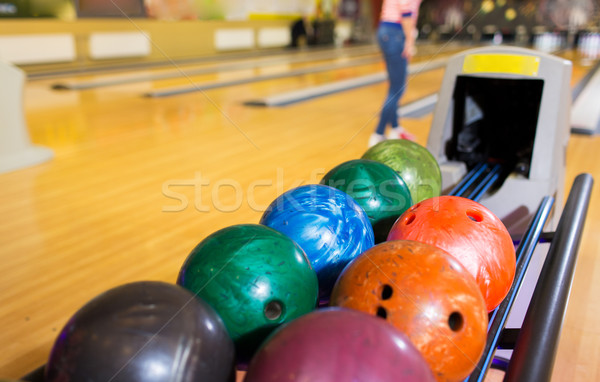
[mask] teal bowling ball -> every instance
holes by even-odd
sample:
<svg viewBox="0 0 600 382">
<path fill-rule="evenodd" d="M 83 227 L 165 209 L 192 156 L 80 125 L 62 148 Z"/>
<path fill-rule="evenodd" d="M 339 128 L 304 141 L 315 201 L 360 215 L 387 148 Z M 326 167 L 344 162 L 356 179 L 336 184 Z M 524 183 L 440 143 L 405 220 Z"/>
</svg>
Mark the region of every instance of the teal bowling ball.
<svg viewBox="0 0 600 382">
<path fill-rule="evenodd" d="M 305 314 L 316 308 L 318 289 L 317 277 L 302 249 L 288 237 L 266 226 L 254 224 L 243 224 L 228 227 L 213 233 L 200 242 L 191 252 L 182 266 L 178 278 L 177 283 L 190 291 L 213 307 L 222 318 L 229 333 L 235 343 L 238 362 L 238 366 L 243 367 L 248 362 L 255 350 L 269 333 L 278 326 Z"/>
<path fill-rule="evenodd" d="M 331 170 L 322 178 L 320 183 L 340 190 L 351 196 L 365 211 L 373 228 L 376 244 L 385 241 L 392 226 L 398 217 L 412 205 L 410 190 L 402 178 L 392 168 L 379 162 L 368 160 L 361 159 L 344 162 Z"/>
<path fill-rule="evenodd" d="M 441 172 L 438 163 L 431 153 L 424 147 L 410 140 L 398 139 L 386 140 L 375 145 L 369 149 L 363 154 L 362 159 L 373 160 L 385 164 L 395 170 L 406 183 L 410 190 L 413 203 L 417 203 L 423 200 L 441 195 L 441 189 L 442 185 Z"/>
</svg>

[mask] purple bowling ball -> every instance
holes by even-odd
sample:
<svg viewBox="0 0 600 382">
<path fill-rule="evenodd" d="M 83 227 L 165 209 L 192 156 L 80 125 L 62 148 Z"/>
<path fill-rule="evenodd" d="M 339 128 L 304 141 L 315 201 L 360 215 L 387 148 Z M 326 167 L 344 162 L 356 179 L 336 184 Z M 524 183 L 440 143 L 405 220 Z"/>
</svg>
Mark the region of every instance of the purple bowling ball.
<svg viewBox="0 0 600 382">
<path fill-rule="evenodd" d="M 373 382 L 421 381 L 434 382 L 434 376 L 422 356 L 406 336 L 382 319 L 357 311 L 340 308 L 325 308 L 305 315 L 285 325 L 272 334 L 255 355 L 249 366 L 245 382 L 278 382 L 283 381 L 344 382 L 364 381 Z"/>
</svg>

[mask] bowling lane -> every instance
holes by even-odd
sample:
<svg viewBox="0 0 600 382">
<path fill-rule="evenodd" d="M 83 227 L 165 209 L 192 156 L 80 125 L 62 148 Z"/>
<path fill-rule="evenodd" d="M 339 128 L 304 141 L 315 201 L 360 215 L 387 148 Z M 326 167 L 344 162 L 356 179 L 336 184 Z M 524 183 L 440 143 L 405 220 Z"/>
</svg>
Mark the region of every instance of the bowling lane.
<svg viewBox="0 0 600 382">
<path fill-rule="evenodd" d="M 261 54 L 222 54 L 218 60 L 217 56 L 207 57 L 193 61 L 168 62 L 168 58 L 164 58 L 166 62 L 153 68 L 139 68 L 134 71 L 129 71 L 117 74 L 103 73 L 82 75 L 75 79 L 58 79 L 53 82 L 53 87 L 75 90 L 81 90 L 90 88 L 164 79 L 203 74 L 213 72 L 221 72 L 288 64 L 353 58 L 368 57 L 377 52 L 377 47 L 373 45 L 364 45 L 353 47 L 334 49 L 289 50 L 285 51 L 276 50 L 270 53 L 265 51 Z"/>
<path fill-rule="evenodd" d="M 45 362 L 52 343 L 69 316 L 92 297 L 111 287 L 136 280 L 175 281 L 178 270 L 192 248 L 204 237 L 220 228 L 239 223 L 255 223 L 269 203 L 283 191 L 303 183 L 316 183 L 327 170 L 342 162 L 362 156 L 387 88 L 383 83 L 279 109 L 252 109 L 241 105 L 250 96 L 330 81 L 340 76 L 359 76 L 363 69 L 349 69 L 221 89 L 163 99 L 146 99 L 138 96 L 147 83 L 78 92 L 50 93 L 42 80 L 29 84 L 26 90 L 26 115 L 33 141 L 53 148 L 57 157 L 50 163 L 0 176 L 0 238 L 0 260 L 5 267 L 0 283 L 0 322 L 4 356 L 0 360 L 0 376 L 16 378 Z M 559 349 L 571 363 L 559 359 L 556 373 L 567 376 L 580 365 L 596 370 L 586 349 L 596 349 L 593 309 L 581 299 L 600 291 L 593 276 L 599 265 L 593 254 L 599 242 L 590 234 L 584 236 L 578 272 L 587 277 L 574 283 L 572 301 L 582 300 L 567 317 L 569 340 L 573 346 Z M 600 147 L 595 137 L 575 137 L 569 149 L 569 175 L 587 168 L 598 178 L 600 170 L 584 157 Z M 410 77 L 404 103 L 439 90 L 443 69 Z M 426 142 L 431 116 L 402 123 L 415 134 L 421 144 Z M 587 233 L 600 221 L 600 216 L 588 218 Z M 365 73 L 383 69 L 380 64 L 364 69 Z M 570 349 L 581 357 L 575 361 Z"/>
<path fill-rule="evenodd" d="M 121 122 L 112 119 L 126 118 L 130 124 L 127 130 L 131 133 L 139 127 L 139 134 L 148 134 L 148 126 L 159 124 L 167 124 L 173 127 L 185 122 L 186 118 L 200 115 L 202 120 L 210 119 L 212 114 L 207 114 L 207 105 L 211 112 L 216 105 L 212 101 L 227 105 L 228 111 L 222 109 L 224 115 L 243 118 L 247 115 L 265 115 L 260 112 L 256 114 L 240 106 L 243 102 L 251 98 L 357 77 L 383 71 L 383 64 L 379 62 L 374 64 L 337 69 L 308 75 L 283 78 L 277 80 L 263 81 L 242 86 L 233 86 L 203 91 L 188 97 L 177 97 L 173 100 L 155 101 L 142 99 L 140 95 L 154 88 L 156 83 L 170 83 L 170 81 L 141 82 L 104 88 L 78 91 L 53 91 L 48 86 L 52 81 L 35 81 L 26 90 L 25 103 L 31 127 L 36 130 L 31 133 L 39 135 L 40 143 L 58 145 L 57 149 L 68 149 L 71 143 L 102 138 L 119 128 Z M 221 74 L 217 73 L 201 76 L 208 81 L 213 81 L 218 77 L 228 80 L 241 73 L 225 73 Z M 283 72 L 290 70 L 289 66 L 284 68 L 278 67 L 269 68 Z M 419 85 L 417 97 L 427 95 Z M 425 62 L 430 56 L 424 54 L 417 62 Z M 432 47 L 419 48 L 424 51 L 437 51 Z M 209 128 L 215 122 L 203 123 L 203 128 Z M 374 95 L 380 97 L 380 88 L 376 88 Z M 252 76 L 253 69 L 246 72 L 244 76 Z M 443 71 L 439 70 L 436 78 L 440 78 Z M 153 108 L 153 113 L 147 113 L 148 108 Z M 407 94 L 406 100 L 411 100 L 411 95 Z M 126 117 L 120 110 L 127 110 Z M 414 78 L 426 78 L 421 75 Z M 303 64 L 304 68 L 311 64 Z"/>
<path fill-rule="evenodd" d="M 256 72 L 247 76 L 234 76 L 222 79 L 221 81 L 232 81 L 236 85 L 236 80 L 240 84 L 248 82 L 285 79 L 288 77 L 299 76 L 308 76 L 312 74 L 329 73 L 344 73 L 346 69 L 352 69 L 355 67 L 366 67 L 373 64 L 375 58 L 375 64 L 381 65 L 380 57 L 377 53 L 374 58 L 364 58 L 342 61 L 331 64 L 332 63 L 297 66 L 298 65 L 290 66 L 287 69 L 283 67 L 279 68 L 273 67 L 266 71 Z M 176 81 L 155 83 L 154 90 L 147 94 L 154 97 L 170 96 L 174 96 L 200 90 L 212 89 L 215 85 L 219 86 L 219 83 L 207 82 L 209 83 L 199 82 L 190 76 L 184 81 Z M 435 52 L 435 56 L 441 59 L 451 53 L 463 48 L 452 45 L 448 47 L 442 47 Z M 428 55 L 424 55 L 413 60 L 416 64 Z M 337 75 L 336 80 L 340 80 L 347 79 L 347 77 Z M 381 69 L 379 72 L 384 73 Z M 352 76 L 348 78 L 356 78 Z"/>
</svg>

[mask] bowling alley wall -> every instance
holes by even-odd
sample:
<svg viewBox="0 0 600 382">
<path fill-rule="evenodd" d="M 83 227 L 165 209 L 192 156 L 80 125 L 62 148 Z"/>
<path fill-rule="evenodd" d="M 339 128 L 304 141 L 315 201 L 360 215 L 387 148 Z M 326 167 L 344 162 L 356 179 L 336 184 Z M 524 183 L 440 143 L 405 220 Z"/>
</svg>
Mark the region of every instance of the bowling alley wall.
<svg viewBox="0 0 600 382">
<path fill-rule="evenodd" d="M 333 25 L 335 40 L 326 43 L 340 45 L 358 42 L 372 42 L 383 0 L 98 0 L 0 0 L 0 58 L 19 66 L 31 74 L 67 70 L 84 70 L 91 67 L 103 67 L 183 60 L 223 53 L 280 48 L 290 45 L 290 25 L 302 16 L 314 22 L 325 21 Z M 600 0 L 423 0 L 420 11 L 418 25 L 421 40 L 442 40 L 454 39 L 478 43 L 490 38 L 494 33 L 503 33 L 505 42 L 531 43 L 531 36 L 535 33 L 562 31 L 577 29 L 597 32 L 600 24 Z"/>
<path fill-rule="evenodd" d="M 262 49 L 281 48 L 290 44 L 290 27 L 292 22 L 303 16 L 313 19 L 334 19 L 338 5 L 338 0 L 113 0 L 0 0 L 0 58 L 19 66 L 29 73 L 43 73 L 47 71 L 144 63 L 174 61 L 222 53 Z"/>
<path fill-rule="evenodd" d="M 177 20 L 194 19 L 207 20 L 214 19 L 243 20 L 255 17 L 281 17 L 315 13 L 318 9 L 325 13 L 332 13 L 338 0 L 280 0 L 276 1 L 268 0 L 115 0 L 111 1 L 103 0 L 1 0 L 0 5 L 0 17 L 56 17 L 64 20 L 85 17 L 145 17 L 162 20 Z"/>
<path fill-rule="evenodd" d="M 530 30 L 537 28 L 544 28 L 548 31 L 556 31 L 572 29 L 597 29 L 600 22 L 599 12 L 600 4 L 599 0 L 466 0 L 423 0 L 419 20 L 420 26 L 428 25 L 432 28 L 443 26 L 455 32 L 469 25 L 481 31 L 487 27 L 513 31 L 519 27 L 523 27 Z"/>
</svg>

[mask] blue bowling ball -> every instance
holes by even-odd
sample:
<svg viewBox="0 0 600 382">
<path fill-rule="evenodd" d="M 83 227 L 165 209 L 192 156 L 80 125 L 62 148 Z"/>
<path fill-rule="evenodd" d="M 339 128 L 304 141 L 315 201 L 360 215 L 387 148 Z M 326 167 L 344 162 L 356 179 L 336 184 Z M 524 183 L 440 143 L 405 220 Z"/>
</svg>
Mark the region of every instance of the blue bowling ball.
<svg viewBox="0 0 600 382">
<path fill-rule="evenodd" d="M 302 186 L 287 191 L 274 200 L 262 216 L 260 223 L 270 227 L 286 235 L 295 241 L 305 252 L 314 270 L 316 271 L 319 283 L 319 298 L 321 306 L 327 303 L 334 283 L 346 264 L 374 245 L 374 233 L 367 214 L 348 194 L 329 186 L 315 184 Z"/>
</svg>

